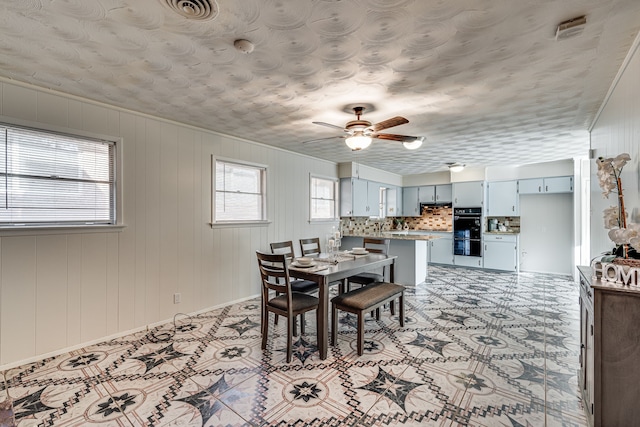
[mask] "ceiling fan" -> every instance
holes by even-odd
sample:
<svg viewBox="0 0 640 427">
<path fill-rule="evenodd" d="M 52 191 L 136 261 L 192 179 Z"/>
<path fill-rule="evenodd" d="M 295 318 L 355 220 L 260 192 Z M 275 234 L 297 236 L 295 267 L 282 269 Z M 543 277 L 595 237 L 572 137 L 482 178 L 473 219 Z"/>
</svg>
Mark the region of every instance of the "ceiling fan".
<svg viewBox="0 0 640 427">
<path fill-rule="evenodd" d="M 303 142 L 306 143 L 315 142 L 337 138 L 343 138 L 348 146 L 354 151 L 358 151 L 367 148 L 371 143 L 373 139 L 389 140 L 402 142 L 405 148 L 412 150 L 420 147 L 424 141 L 424 137 L 409 136 L 383 133 L 378 133 L 382 130 L 410 122 L 406 118 L 399 116 L 394 117 L 375 124 L 360 118 L 366 107 L 361 106 L 354 106 L 353 110 L 356 116 L 356 120 L 348 121 L 344 128 L 339 126 L 323 122 L 312 122 L 315 124 L 342 130 L 346 135 L 327 137 Z"/>
</svg>

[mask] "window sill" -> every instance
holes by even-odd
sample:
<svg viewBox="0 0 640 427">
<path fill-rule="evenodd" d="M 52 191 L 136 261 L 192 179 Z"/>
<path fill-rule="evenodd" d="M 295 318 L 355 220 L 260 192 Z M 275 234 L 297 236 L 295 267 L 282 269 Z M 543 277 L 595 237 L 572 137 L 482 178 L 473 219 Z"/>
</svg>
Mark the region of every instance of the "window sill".
<svg viewBox="0 0 640 427">
<path fill-rule="evenodd" d="M 97 233 L 120 232 L 127 226 L 122 224 L 117 224 L 115 225 L 65 225 L 55 226 L 51 225 L 41 226 L 0 226 L 0 237 L 5 236 L 30 235 L 37 235 L 68 234 Z"/>
<path fill-rule="evenodd" d="M 270 225 L 271 221 L 266 220 L 264 221 L 244 221 L 222 222 L 218 222 L 210 223 L 211 229 L 222 228 L 229 228 L 252 227 L 265 227 Z"/>
<path fill-rule="evenodd" d="M 333 218 L 329 219 L 310 219 L 309 222 L 310 224 L 319 223 L 325 224 L 328 223 L 339 223 L 340 219 L 338 218 Z"/>
</svg>

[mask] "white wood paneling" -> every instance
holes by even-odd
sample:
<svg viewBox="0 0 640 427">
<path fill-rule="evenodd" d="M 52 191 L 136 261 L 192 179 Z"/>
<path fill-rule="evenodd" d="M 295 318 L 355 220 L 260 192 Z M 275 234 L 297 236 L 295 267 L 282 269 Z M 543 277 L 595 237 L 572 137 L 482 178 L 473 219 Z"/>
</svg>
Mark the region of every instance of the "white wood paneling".
<svg viewBox="0 0 640 427">
<path fill-rule="evenodd" d="M 37 121 L 40 122 L 50 124 L 50 125 L 68 127 L 68 117 L 69 111 L 67 99 L 61 96 L 43 92 L 39 92 L 37 95 L 37 101 L 38 105 L 37 114 L 38 114 Z"/>
<path fill-rule="evenodd" d="M 67 238 L 63 235 L 51 235 L 49 236 L 39 236 L 36 241 L 36 353 L 47 353 L 58 348 L 60 342 L 67 342 L 66 318 L 57 314 L 67 312 L 68 281 L 67 270 Z"/>
<path fill-rule="evenodd" d="M 591 130 L 591 148 L 595 150 L 595 157 L 614 157 L 621 153 L 629 153 L 632 160 L 623 168 L 622 179 L 626 209 L 629 216 L 628 220 L 635 222 L 640 222 L 640 80 L 640 34 L 634 45 L 635 49 L 631 51 L 617 81 L 614 83 L 610 96 L 602 108 L 598 117 Z M 603 198 L 596 174 L 597 169 L 594 158 L 591 162 L 591 187 L 591 251 L 591 258 L 612 250 L 614 245 L 608 237 L 603 221 L 603 210 L 608 207 L 616 205 L 615 194 L 611 194 L 608 199 Z"/>
<path fill-rule="evenodd" d="M 299 238 L 325 235 L 334 223 L 308 224 L 309 173 L 337 178 L 337 165 L 191 127 L 157 119 L 35 88 L 0 83 L 1 113 L 13 118 L 62 127 L 121 138 L 122 221 L 125 227 L 121 232 L 14 236 L 0 236 L 0 365 L 15 364 L 48 352 L 52 352 L 161 321 L 169 321 L 178 312 L 190 313 L 259 294 L 259 283 L 254 250 L 268 250 L 271 241 L 292 240 L 297 249 Z M 268 226 L 211 228 L 211 155 L 264 164 L 268 166 Z M 172 295 L 177 292 L 182 293 L 182 303 L 174 304 Z"/>
<path fill-rule="evenodd" d="M 2 342 L 0 346 L 0 357 L 4 360 L 19 360 L 36 354 L 36 330 L 37 298 L 36 291 L 37 287 L 36 274 L 36 237 L 30 236 L 21 236 L 19 237 L 6 237 L 1 240 L 2 270 L 0 278 L 2 282 L 2 299 L 0 303 L 0 313 L 2 328 L 0 335 Z"/>
<path fill-rule="evenodd" d="M 26 87 L 4 84 L 3 97 L 2 96 L 3 115 L 16 119 L 35 121 L 37 120 L 37 91 Z"/>
</svg>

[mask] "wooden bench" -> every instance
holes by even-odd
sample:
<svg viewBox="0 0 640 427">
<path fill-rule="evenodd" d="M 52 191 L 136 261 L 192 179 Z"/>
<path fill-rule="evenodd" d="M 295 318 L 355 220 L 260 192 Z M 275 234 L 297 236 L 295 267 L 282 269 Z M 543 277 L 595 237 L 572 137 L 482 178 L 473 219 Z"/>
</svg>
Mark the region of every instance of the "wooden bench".
<svg viewBox="0 0 640 427">
<path fill-rule="evenodd" d="M 399 315 L 400 325 L 404 327 L 404 286 L 392 283 L 379 282 L 338 295 L 331 300 L 332 306 L 332 328 L 331 345 L 335 345 L 336 341 L 338 321 L 337 309 L 356 314 L 357 316 L 357 352 L 360 357 L 363 353 L 364 341 L 364 316 L 368 311 L 376 310 L 376 317 L 379 321 L 379 308 L 387 303 L 391 303 L 391 307 L 393 307 L 393 301 L 397 298 L 399 301 Z"/>
</svg>

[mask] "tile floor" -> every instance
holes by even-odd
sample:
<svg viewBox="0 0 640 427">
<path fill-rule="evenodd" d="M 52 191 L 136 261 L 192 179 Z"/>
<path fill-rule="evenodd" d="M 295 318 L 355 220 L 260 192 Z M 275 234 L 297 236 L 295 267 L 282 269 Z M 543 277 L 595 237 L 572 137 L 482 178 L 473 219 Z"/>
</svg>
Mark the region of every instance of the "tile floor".
<svg viewBox="0 0 640 427">
<path fill-rule="evenodd" d="M 266 426 L 362 426 L 586 426 L 586 422 L 579 398 L 577 379 L 579 344 L 578 288 L 569 278 L 549 275 L 497 273 L 462 268 L 430 266 L 428 282 L 407 290 L 406 326 L 402 328 L 386 309 L 380 321 L 368 319 L 364 356 L 357 357 L 355 349 L 355 318 L 341 313 L 339 341 L 324 362 L 316 357 L 314 314 L 307 315 L 307 334 L 296 339 L 293 363 L 285 363 L 284 321 L 280 321 L 266 352 L 260 350 L 259 299 L 240 303 L 192 317 L 178 316 L 174 324 L 74 351 L 4 372 L 5 379 L 0 390 L 0 402 L 12 399 L 16 426 Z"/>
</svg>

